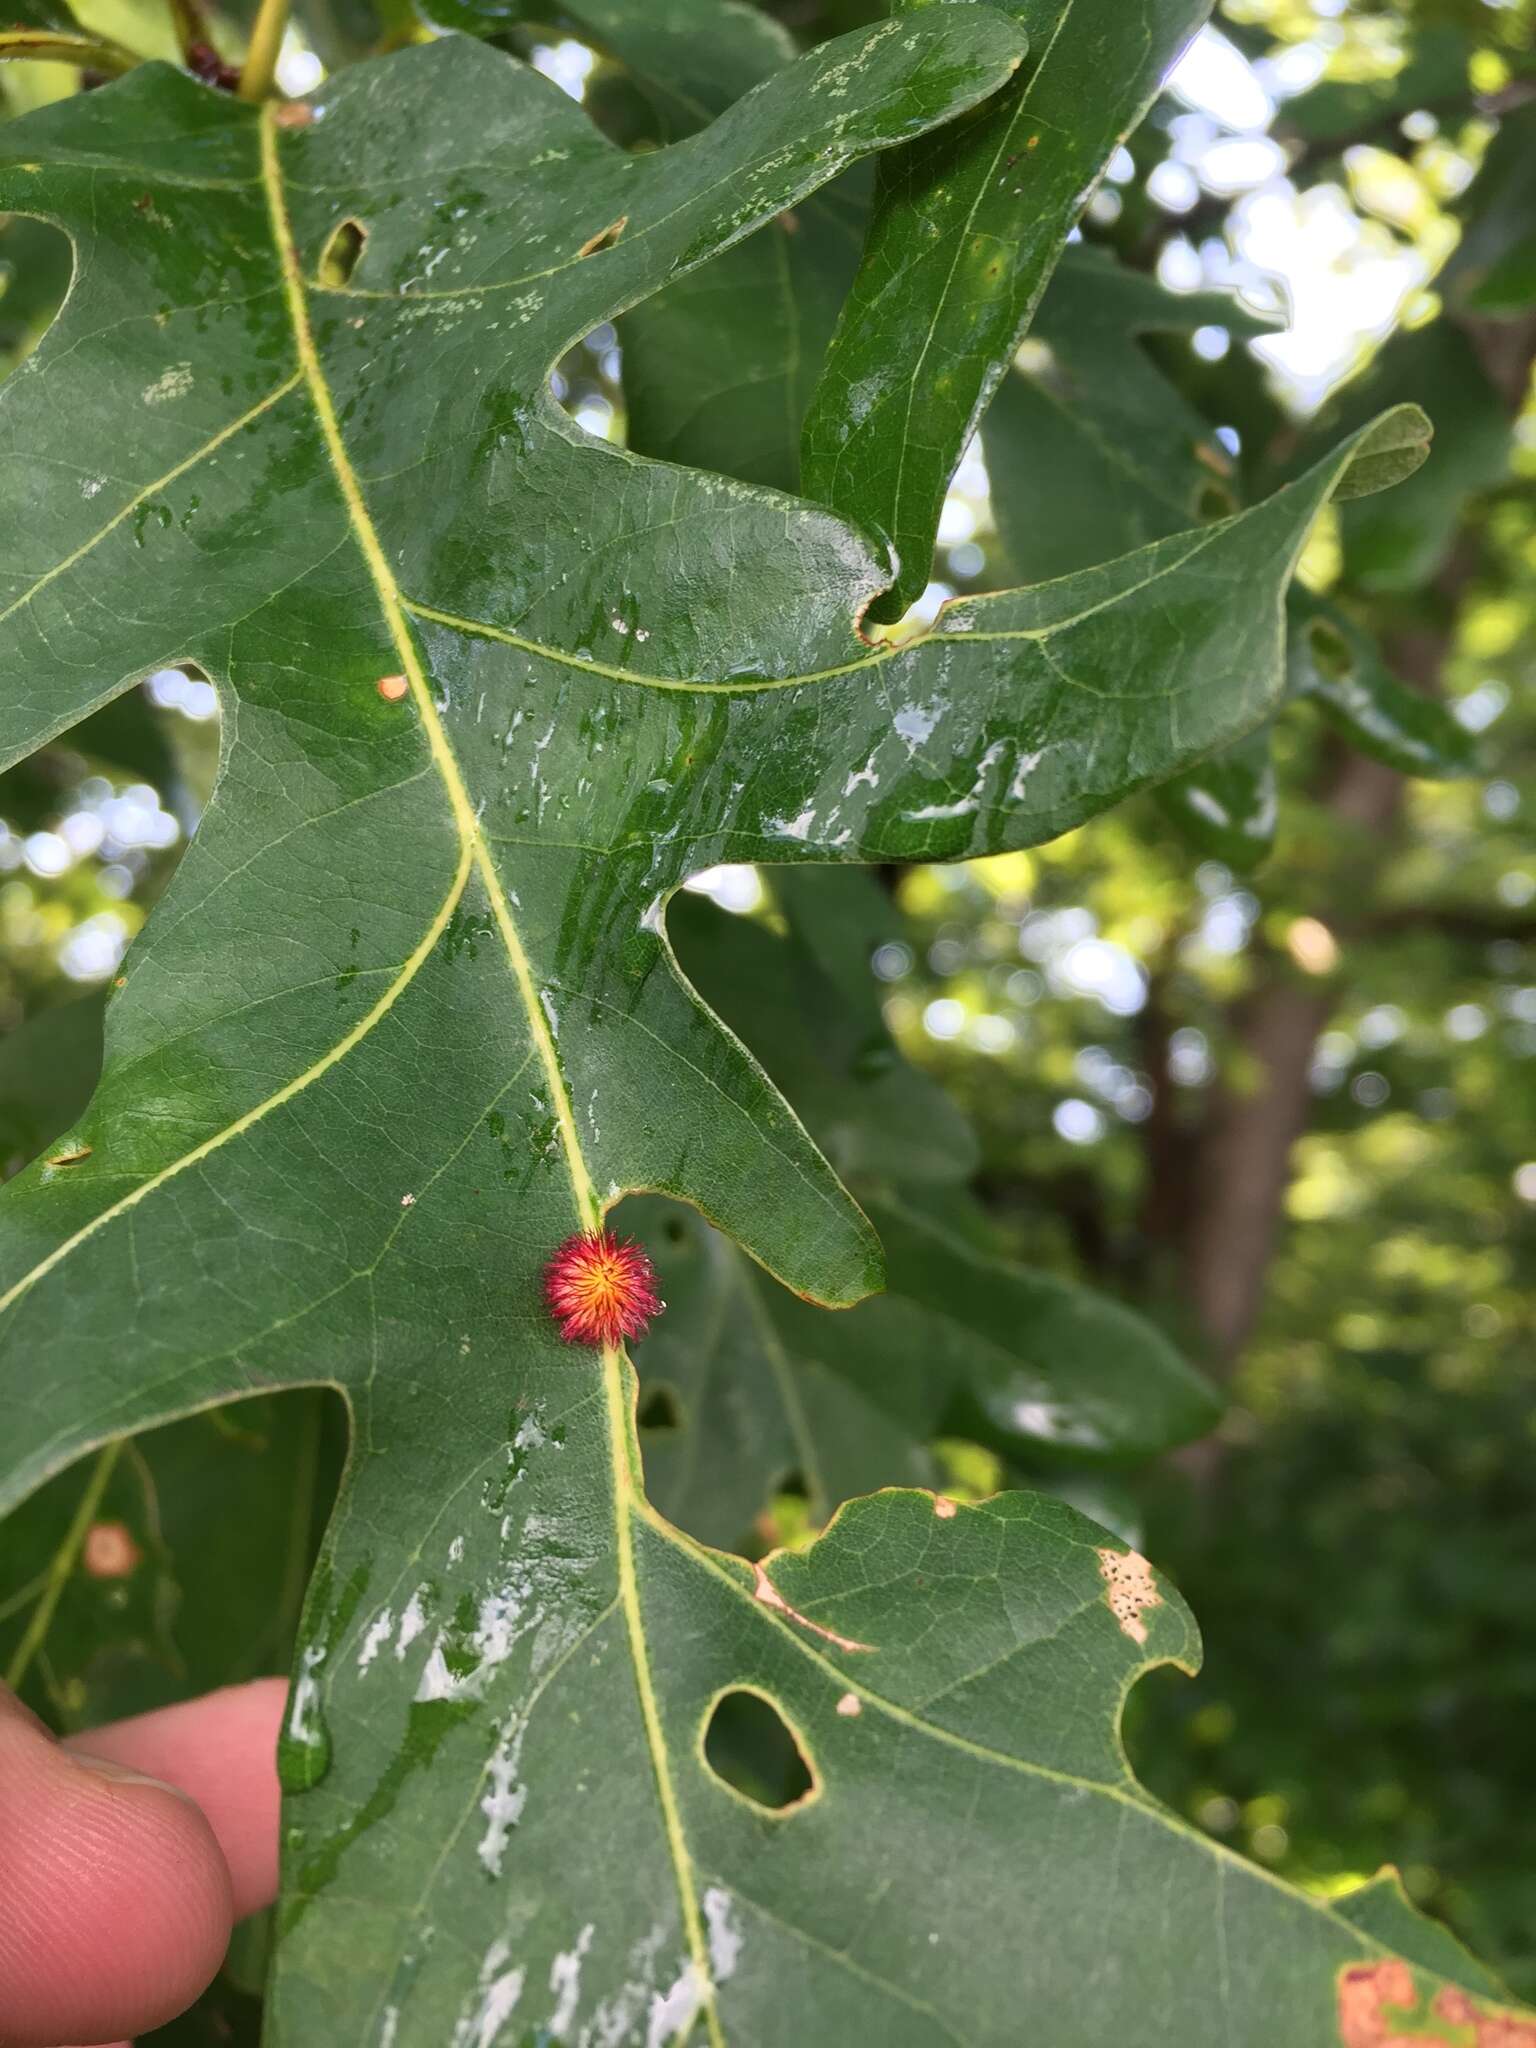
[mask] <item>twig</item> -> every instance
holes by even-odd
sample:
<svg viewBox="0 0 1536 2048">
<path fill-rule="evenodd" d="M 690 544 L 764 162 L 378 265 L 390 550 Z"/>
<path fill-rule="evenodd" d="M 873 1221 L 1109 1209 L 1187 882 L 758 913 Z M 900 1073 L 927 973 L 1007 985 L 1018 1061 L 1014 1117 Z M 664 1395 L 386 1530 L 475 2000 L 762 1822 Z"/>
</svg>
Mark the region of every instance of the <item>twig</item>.
<svg viewBox="0 0 1536 2048">
<path fill-rule="evenodd" d="M 124 1444 L 121 1438 L 107 1444 L 99 1454 L 68 1529 L 49 1567 L 42 1595 L 5 1674 L 5 1683 L 13 1690 L 18 1689 L 47 1634 L 65 1586 L 73 1572 Z"/>
</svg>

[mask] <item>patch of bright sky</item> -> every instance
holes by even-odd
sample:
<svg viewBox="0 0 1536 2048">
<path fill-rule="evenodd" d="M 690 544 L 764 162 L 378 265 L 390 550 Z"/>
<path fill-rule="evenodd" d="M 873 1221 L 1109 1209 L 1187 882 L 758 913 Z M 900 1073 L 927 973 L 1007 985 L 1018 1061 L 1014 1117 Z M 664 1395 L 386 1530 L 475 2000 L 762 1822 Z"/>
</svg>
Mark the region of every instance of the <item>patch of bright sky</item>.
<svg viewBox="0 0 1536 2048">
<path fill-rule="evenodd" d="M 1294 45 L 1274 57 L 1250 63 L 1220 32 L 1207 27 L 1196 37 L 1168 80 L 1170 89 L 1188 111 L 1170 123 L 1171 155 L 1150 174 L 1148 192 L 1173 216 L 1191 210 L 1204 190 L 1235 201 L 1226 237 L 1208 237 L 1197 246 L 1177 236 L 1164 249 L 1158 274 L 1173 291 L 1226 286 L 1263 301 L 1263 280 L 1272 278 L 1283 290 L 1289 315 L 1285 328 L 1252 344 L 1297 412 L 1313 411 L 1392 327 L 1407 300 L 1425 285 L 1445 249 L 1406 245 L 1379 221 L 1365 218 L 1338 184 L 1321 184 L 1301 193 L 1285 174 L 1285 152 L 1267 131 L 1281 102 L 1317 81 L 1328 59 L 1321 40 Z M 1362 164 L 1351 171 L 1367 177 L 1375 167 Z"/>
<path fill-rule="evenodd" d="M 585 45 L 571 39 L 563 39 L 554 44 L 535 46 L 530 60 L 533 67 L 549 78 L 571 97 L 579 102 L 583 99 L 587 81 L 595 62 L 595 53 Z"/>
</svg>

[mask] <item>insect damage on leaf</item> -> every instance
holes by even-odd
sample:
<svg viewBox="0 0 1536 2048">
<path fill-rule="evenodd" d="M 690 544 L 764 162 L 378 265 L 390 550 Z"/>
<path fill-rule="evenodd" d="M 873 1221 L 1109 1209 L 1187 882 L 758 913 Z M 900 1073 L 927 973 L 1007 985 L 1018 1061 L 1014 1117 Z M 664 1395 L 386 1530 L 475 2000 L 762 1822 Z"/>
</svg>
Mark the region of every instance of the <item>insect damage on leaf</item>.
<svg viewBox="0 0 1536 2048">
<path fill-rule="evenodd" d="M 1423 2018 L 1418 2017 L 1419 1993 L 1408 1965 L 1393 1956 L 1378 1962 L 1347 1967 L 1338 1978 L 1337 2024 L 1341 2048 L 1417 2048 L 1417 2044 L 1439 2043 L 1457 2048 L 1536 2048 L 1536 2023 L 1492 2011 L 1456 1986 L 1442 1986 L 1433 1997 Z"/>
<path fill-rule="evenodd" d="M 1106 1599 L 1123 1632 L 1139 1645 L 1147 1641 L 1147 1626 L 1140 1618 L 1142 1610 L 1162 1604 L 1151 1566 L 1140 1553 L 1103 1547 L 1098 1550 L 1100 1572 L 1106 1583 Z"/>
<path fill-rule="evenodd" d="M 655 1273 L 647 1256 L 635 1242 L 606 1231 L 577 1233 L 559 1247 L 546 1268 L 545 1297 L 567 1343 L 609 1347 L 644 1335 L 650 1320 L 665 1307 L 654 1289 Z"/>
<path fill-rule="evenodd" d="M 754 1566 L 754 1597 L 764 1605 L 802 1626 L 845 1652 L 868 1652 L 873 1650 L 873 1645 L 855 1640 L 813 1620 L 790 1605 L 770 1579 L 764 1566 L 760 1563 Z M 840 1712 L 857 1710 L 840 1708 Z"/>
</svg>

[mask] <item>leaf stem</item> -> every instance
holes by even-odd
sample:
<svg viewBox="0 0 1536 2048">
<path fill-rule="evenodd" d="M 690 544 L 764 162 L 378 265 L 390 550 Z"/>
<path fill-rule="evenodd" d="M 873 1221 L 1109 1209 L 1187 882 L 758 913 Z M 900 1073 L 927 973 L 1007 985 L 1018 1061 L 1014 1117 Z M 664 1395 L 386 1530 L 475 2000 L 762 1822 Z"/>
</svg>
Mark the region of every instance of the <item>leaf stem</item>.
<svg viewBox="0 0 1536 2048">
<path fill-rule="evenodd" d="M 13 29 L 0 34 L 0 60 L 31 60 L 63 63 L 112 76 L 125 74 L 144 60 L 133 52 L 111 41 L 93 36 L 46 29 Z"/>
<path fill-rule="evenodd" d="M 4 1681 L 13 1690 L 18 1689 L 46 1636 L 66 1584 L 75 1567 L 109 1481 L 123 1449 L 124 1439 L 118 1438 L 106 1445 L 98 1456 L 67 1531 L 48 1569 L 41 1597 L 6 1672 Z"/>
<path fill-rule="evenodd" d="M 241 99 L 254 102 L 265 99 L 272 89 L 277 61 L 288 19 L 290 0 L 259 0 L 259 5 L 237 91 Z"/>
</svg>

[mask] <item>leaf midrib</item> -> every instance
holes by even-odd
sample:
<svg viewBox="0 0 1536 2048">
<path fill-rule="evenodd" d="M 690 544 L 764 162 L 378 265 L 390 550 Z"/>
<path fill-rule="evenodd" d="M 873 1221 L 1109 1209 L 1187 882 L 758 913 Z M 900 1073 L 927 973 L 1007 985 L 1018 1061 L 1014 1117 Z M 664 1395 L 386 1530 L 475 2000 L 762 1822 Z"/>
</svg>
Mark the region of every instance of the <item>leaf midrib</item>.
<svg viewBox="0 0 1536 2048">
<path fill-rule="evenodd" d="M 556 1112 L 578 1229 L 600 1229 L 603 1215 L 580 1145 L 565 1080 L 530 965 L 504 888 L 427 680 L 399 592 L 348 454 L 309 320 L 304 274 L 290 224 L 278 151 L 278 131 L 271 104 L 262 111 L 260 135 L 261 172 L 296 352 L 337 484 L 451 808 L 462 849 L 460 890 L 471 864 L 481 877 L 525 1011 L 529 1034 L 543 1068 Z M 704 1932 L 648 1658 L 635 1564 L 632 1523 L 639 1506 L 638 1474 L 623 1356 L 615 1347 L 603 1347 L 602 1368 L 614 1504 L 616 1571 L 646 1741 L 702 2012 L 713 2048 L 723 2048 Z"/>
</svg>

